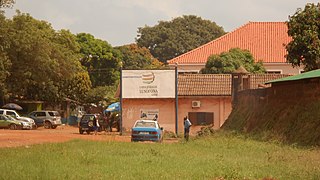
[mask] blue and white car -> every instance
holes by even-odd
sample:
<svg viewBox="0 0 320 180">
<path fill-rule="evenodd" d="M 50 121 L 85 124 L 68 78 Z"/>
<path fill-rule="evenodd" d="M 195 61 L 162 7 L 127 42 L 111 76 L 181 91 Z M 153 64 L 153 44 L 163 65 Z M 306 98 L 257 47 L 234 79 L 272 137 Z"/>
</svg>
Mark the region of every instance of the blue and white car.
<svg viewBox="0 0 320 180">
<path fill-rule="evenodd" d="M 131 140 L 132 142 L 141 141 L 147 141 L 162 142 L 163 136 L 163 128 L 161 127 L 160 126 L 157 121 L 151 120 L 137 120 L 132 128 L 131 136 Z"/>
</svg>

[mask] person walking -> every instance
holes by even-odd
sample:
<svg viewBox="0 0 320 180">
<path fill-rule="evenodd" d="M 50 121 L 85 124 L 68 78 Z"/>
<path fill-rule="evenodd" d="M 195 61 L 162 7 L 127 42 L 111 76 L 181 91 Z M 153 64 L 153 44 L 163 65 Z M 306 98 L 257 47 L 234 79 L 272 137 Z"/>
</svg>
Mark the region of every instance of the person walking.
<svg viewBox="0 0 320 180">
<path fill-rule="evenodd" d="M 190 121 L 187 116 L 185 117 L 184 118 L 184 137 L 187 142 L 189 140 L 189 136 L 190 128 L 192 125 Z"/>
</svg>

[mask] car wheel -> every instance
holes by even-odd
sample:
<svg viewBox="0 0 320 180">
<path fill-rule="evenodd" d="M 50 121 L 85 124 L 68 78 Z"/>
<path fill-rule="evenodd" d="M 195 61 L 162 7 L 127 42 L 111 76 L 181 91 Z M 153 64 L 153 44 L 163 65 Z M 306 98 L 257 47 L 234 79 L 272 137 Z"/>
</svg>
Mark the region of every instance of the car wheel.
<svg viewBox="0 0 320 180">
<path fill-rule="evenodd" d="M 37 129 L 38 128 L 37 125 L 35 125 L 31 128 L 33 129 Z"/>
<path fill-rule="evenodd" d="M 89 136 L 90 132 L 89 129 L 88 131 L 86 131 Z"/>
<path fill-rule="evenodd" d="M 10 124 L 9 128 L 12 130 L 15 130 L 16 129 L 16 125 L 14 124 Z"/>
<path fill-rule="evenodd" d="M 79 133 L 82 134 L 83 134 L 84 131 L 81 129 L 79 129 Z"/>
<path fill-rule="evenodd" d="M 57 125 L 52 125 L 52 129 L 56 129 L 57 127 Z"/>
<path fill-rule="evenodd" d="M 46 129 L 50 129 L 51 127 L 51 123 L 47 121 L 44 123 L 44 128 Z"/>
</svg>

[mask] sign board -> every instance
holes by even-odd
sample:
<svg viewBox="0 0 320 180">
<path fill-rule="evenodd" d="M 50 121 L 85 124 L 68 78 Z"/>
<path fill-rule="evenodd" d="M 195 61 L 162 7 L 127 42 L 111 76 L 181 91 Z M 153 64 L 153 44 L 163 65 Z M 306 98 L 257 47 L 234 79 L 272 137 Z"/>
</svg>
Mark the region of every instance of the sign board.
<svg viewBox="0 0 320 180">
<path fill-rule="evenodd" d="M 122 98 L 175 98 L 175 70 L 122 70 Z"/>
<path fill-rule="evenodd" d="M 159 109 L 140 109 L 140 119 L 145 119 L 157 121 L 159 117 Z"/>
</svg>

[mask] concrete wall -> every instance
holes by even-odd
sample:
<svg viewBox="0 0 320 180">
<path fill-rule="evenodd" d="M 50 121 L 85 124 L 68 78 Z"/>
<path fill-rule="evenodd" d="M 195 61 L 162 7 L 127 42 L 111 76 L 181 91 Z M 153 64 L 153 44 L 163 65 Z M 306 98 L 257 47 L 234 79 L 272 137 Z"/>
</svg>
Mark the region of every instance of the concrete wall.
<svg viewBox="0 0 320 180">
<path fill-rule="evenodd" d="M 157 109 L 159 110 L 159 114 L 158 119 L 160 125 L 166 130 L 174 131 L 175 125 L 174 127 L 175 121 L 175 99 L 123 99 L 123 103 L 122 107 L 123 111 L 122 116 L 123 120 L 122 126 L 123 124 L 124 131 L 130 131 L 132 126 L 134 125 L 135 121 L 140 119 L 140 113 L 141 109 Z"/>
<path fill-rule="evenodd" d="M 130 131 L 133 125 L 136 120 L 140 119 L 140 113 L 141 109 L 159 109 L 159 115 L 158 119 L 159 123 L 165 130 L 175 132 L 175 99 L 123 99 L 123 125 L 124 131 Z M 188 112 L 214 112 L 214 128 L 219 129 L 228 117 L 232 109 L 230 96 L 221 96 L 210 97 L 206 96 L 192 97 L 179 97 L 178 104 L 178 131 L 183 133 L 183 118 L 188 115 Z M 192 101 L 200 101 L 201 103 L 200 108 L 192 108 Z M 191 134 L 195 133 L 200 130 L 201 126 L 191 126 Z"/>
<path fill-rule="evenodd" d="M 278 141 L 293 143 L 304 145 L 319 146 L 320 144 L 320 78 L 319 78 L 273 83 L 272 87 L 263 89 L 255 89 L 240 91 L 238 95 L 238 100 L 236 104 L 234 104 L 232 112 L 222 128 L 225 129 L 247 133 L 258 134 L 254 137 L 260 137 L 264 140 L 269 139 L 275 139 Z"/>
<path fill-rule="evenodd" d="M 180 122 L 179 125 L 182 129 L 183 122 L 182 121 L 184 117 L 188 115 L 188 112 L 213 112 L 214 114 L 214 124 L 213 128 L 215 129 L 219 129 L 228 117 L 231 112 L 232 108 L 231 103 L 231 96 L 217 96 L 213 97 L 213 96 L 209 97 L 205 96 L 193 97 L 183 96 L 185 97 L 179 97 L 179 110 L 178 114 Z M 200 101 L 201 105 L 199 108 L 192 108 L 192 101 Z M 191 130 L 193 133 L 199 131 L 201 128 L 201 126 L 192 126 Z"/>
<path fill-rule="evenodd" d="M 293 75 L 300 74 L 301 71 L 303 71 L 303 67 L 297 67 L 293 68 L 291 64 L 283 63 L 264 63 L 264 66 L 267 71 L 281 71 L 281 74 L 288 74 Z"/>
</svg>

